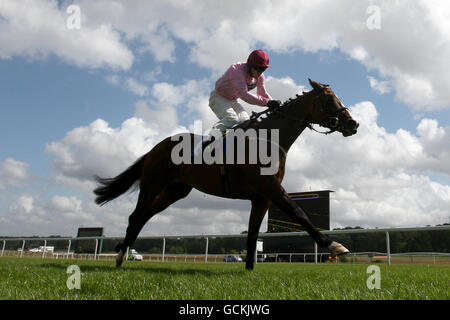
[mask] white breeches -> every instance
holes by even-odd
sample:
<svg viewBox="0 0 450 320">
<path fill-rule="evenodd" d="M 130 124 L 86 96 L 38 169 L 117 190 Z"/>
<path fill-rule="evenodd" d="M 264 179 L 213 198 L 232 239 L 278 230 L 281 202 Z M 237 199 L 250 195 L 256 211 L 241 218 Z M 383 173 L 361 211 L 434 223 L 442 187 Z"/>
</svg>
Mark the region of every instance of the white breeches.
<svg viewBox="0 0 450 320">
<path fill-rule="evenodd" d="M 210 107 L 219 119 L 219 120 L 215 125 L 214 123 L 213 129 L 219 130 L 223 132 L 237 124 L 249 119 L 249 116 L 240 103 L 237 102 L 237 100 L 230 100 L 222 96 L 214 90 L 210 93 L 209 105 Z"/>
</svg>

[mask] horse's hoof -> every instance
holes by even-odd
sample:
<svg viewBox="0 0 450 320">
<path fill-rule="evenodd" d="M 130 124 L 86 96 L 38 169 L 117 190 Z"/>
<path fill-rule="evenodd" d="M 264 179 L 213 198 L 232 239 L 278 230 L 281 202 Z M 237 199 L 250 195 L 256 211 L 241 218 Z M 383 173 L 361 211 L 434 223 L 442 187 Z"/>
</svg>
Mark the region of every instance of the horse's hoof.
<svg viewBox="0 0 450 320">
<path fill-rule="evenodd" d="M 116 258 L 116 268 L 122 267 L 120 266 L 122 265 L 124 258 L 124 253 L 121 249 Z"/>
<path fill-rule="evenodd" d="M 118 243 L 115 248 L 115 252 L 119 253 L 122 249 L 123 245 L 122 243 Z"/>
<path fill-rule="evenodd" d="M 346 248 L 341 244 L 337 242 L 333 241 L 328 247 L 331 253 L 331 256 L 336 257 L 334 256 L 344 255 L 349 253 L 349 250 Z"/>
</svg>

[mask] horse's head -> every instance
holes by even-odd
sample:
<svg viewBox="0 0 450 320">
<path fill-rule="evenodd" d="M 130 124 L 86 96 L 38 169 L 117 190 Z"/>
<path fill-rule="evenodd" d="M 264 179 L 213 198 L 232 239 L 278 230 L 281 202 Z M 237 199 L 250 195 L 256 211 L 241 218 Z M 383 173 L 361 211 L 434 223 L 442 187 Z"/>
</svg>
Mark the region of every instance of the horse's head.
<svg viewBox="0 0 450 320">
<path fill-rule="evenodd" d="M 313 95 L 313 103 L 311 113 L 311 122 L 327 128 L 333 131 L 339 131 L 346 137 L 355 134 L 359 125 L 352 117 L 341 101 L 329 87 L 328 85 L 318 83 L 309 79 L 310 84 L 314 89 L 309 93 Z"/>
</svg>

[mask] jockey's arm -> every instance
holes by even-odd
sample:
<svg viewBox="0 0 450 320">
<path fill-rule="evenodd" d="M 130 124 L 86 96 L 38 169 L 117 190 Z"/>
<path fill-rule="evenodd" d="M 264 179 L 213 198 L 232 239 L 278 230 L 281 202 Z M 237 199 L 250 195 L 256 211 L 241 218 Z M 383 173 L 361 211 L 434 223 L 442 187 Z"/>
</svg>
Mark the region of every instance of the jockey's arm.
<svg viewBox="0 0 450 320">
<path fill-rule="evenodd" d="M 262 76 L 258 79 L 257 86 L 257 95 L 252 94 L 248 91 L 247 86 L 245 82 L 241 83 L 238 84 L 237 87 L 240 88 L 239 97 L 244 101 L 252 105 L 267 106 L 268 101 L 272 100 L 271 96 L 268 94 L 265 88 L 264 83 L 264 76 L 260 75 Z"/>
</svg>

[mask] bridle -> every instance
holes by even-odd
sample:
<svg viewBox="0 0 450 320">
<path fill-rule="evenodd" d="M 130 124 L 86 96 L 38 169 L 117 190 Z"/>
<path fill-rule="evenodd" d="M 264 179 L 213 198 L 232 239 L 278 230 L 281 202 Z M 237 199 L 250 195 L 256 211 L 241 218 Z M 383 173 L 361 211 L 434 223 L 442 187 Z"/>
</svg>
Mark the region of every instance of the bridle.
<svg viewBox="0 0 450 320">
<path fill-rule="evenodd" d="M 290 99 L 275 109 L 267 109 L 261 112 L 252 112 L 251 118 L 243 123 L 242 128 L 248 128 L 251 123 L 258 122 L 258 118 L 265 114 L 269 115 L 263 119 L 269 118 L 272 116 L 282 117 L 298 123 L 300 127 L 307 128 L 316 132 L 327 135 L 337 131 L 342 133 L 344 137 L 350 136 L 356 133 L 360 124 L 351 118 L 347 118 L 347 114 L 342 117 L 342 113 L 348 110 L 337 95 L 329 89 L 331 92 L 326 92 L 328 85 L 319 84 L 320 86 L 310 80 L 313 90 L 308 92 L 304 92 L 303 95 L 296 95 L 298 98 Z M 299 104 L 307 108 L 304 103 L 310 105 L 311 102 L 313 110 L 311 114 L 301 118 L 286 114 L 286 108 L 290 106 L 295 107 Z M 327 128 L 329 131 L 319 131 L 312 126 L 315 124 Z M 315 112 L 320 112 L 321 122 L 313 121 Z M 300 101 L 303 98 L 311 99 L 312 94 L 313 101 Z"/>
<path fill-rule="evenodd" d="M 349 108 L 343 106 L 340 108 L 331 112 L 325 111 L 324 103 L 320 104 L 320 112 L 328 113 L 326 118 L 322 122 L 318 123 L 320 127 L 321 126 L 329 129 L 329 131 L 320 131 L 314 128 L 313 125 L 314 123 L 309 119 L 304 119 L 291 116 L 284 113 L 280 112 L 286 104 L 292 101 L 290 100 L 278 108 L 273 110 L 267 109 L 259 113 L 253 112 L 250 118 L 251 120 L 259 118 L 261 115 L 269 113 L 275 113 L 280 116 L 284 117 L 293 121 L 299 122 L 306 127 L 318 133 L 327 135 L 332 133 L 339 129 L 339 115 L 343 112 Z M 320 101 L 320 96 L 324 94 L 324 93 L 326 87 L 321 88 L 320 92 L 315 92 L 315 99 Z M 313 89 L 313 93 L 319 89 Z M 341 100 L 335 95 L 337 100 Z"/>
<path fill-rule="evenodd" d="M 311 122 L 307 123 L 307 127 L 311 130 L 325 135 L 330 134 L 334 132 L 338 129 L 339 121 L 339 115 L 344 111 L 348 109 L 347 107 L 341 107 L 333 113 L 327 116 L 327 118 L 318 125 L 329 129 L 330 130 L 325 132 L 319 131 L 313 127 L 313 123 Z"/>
</svg>

